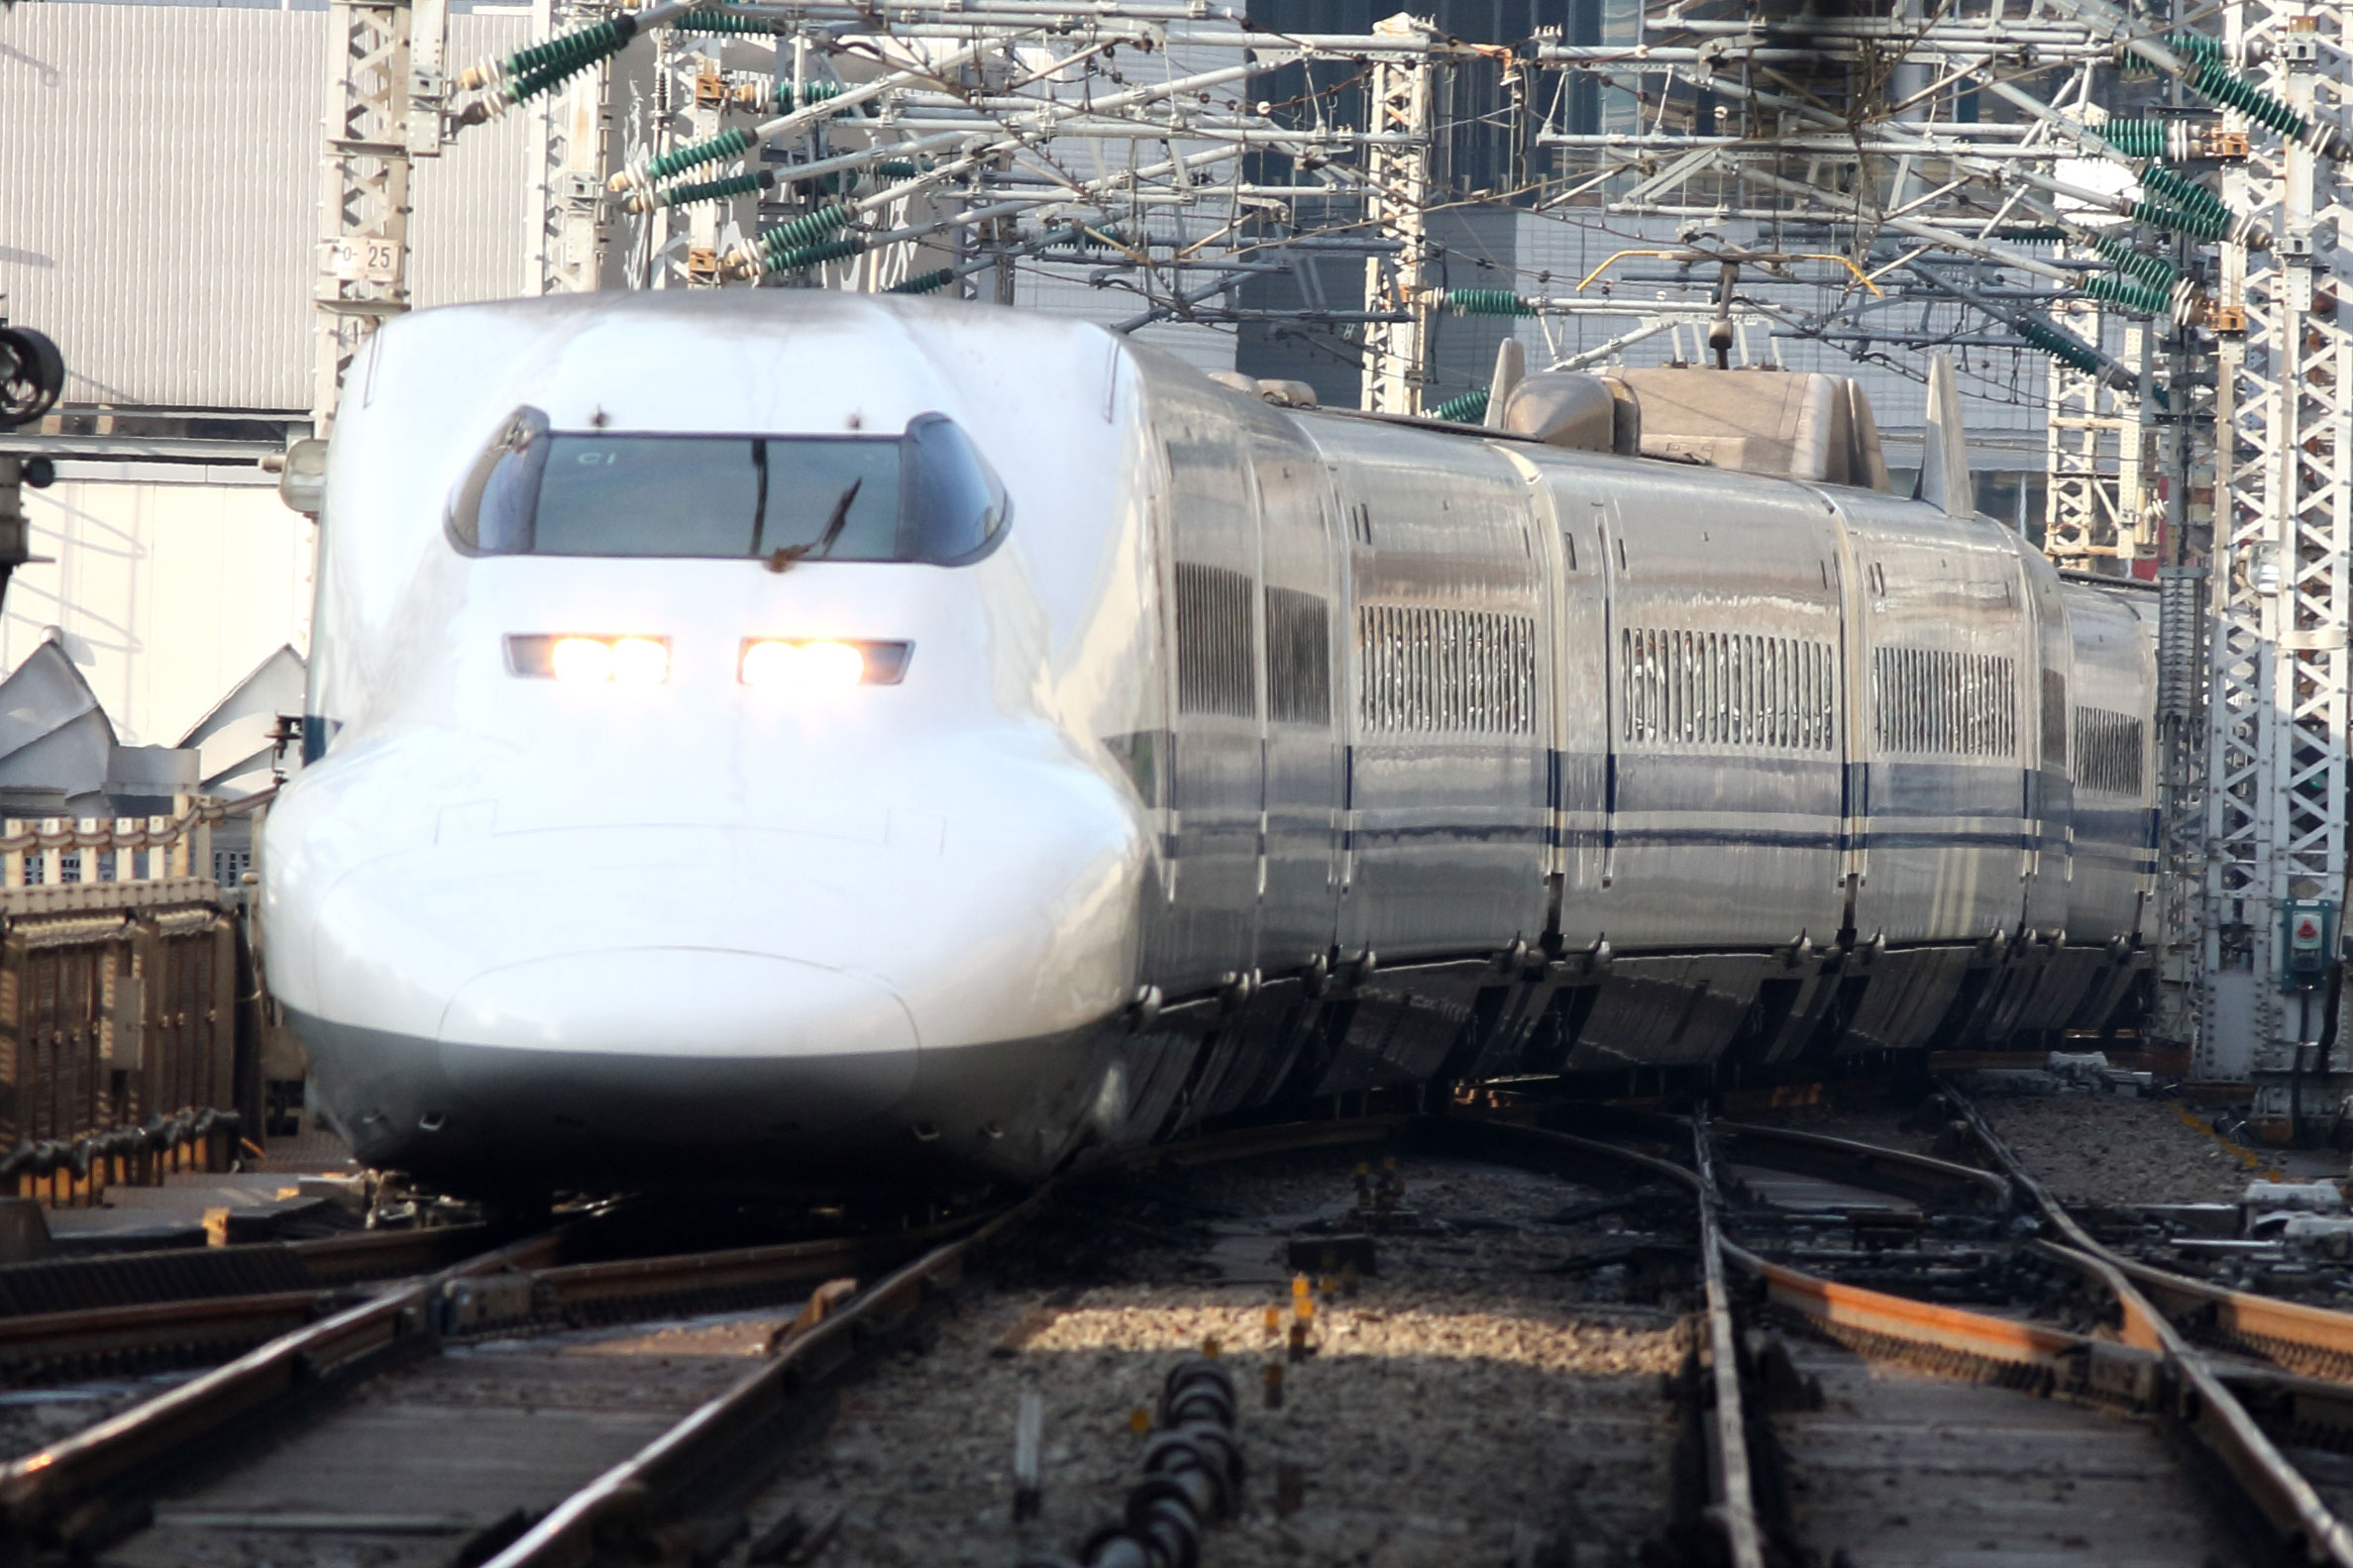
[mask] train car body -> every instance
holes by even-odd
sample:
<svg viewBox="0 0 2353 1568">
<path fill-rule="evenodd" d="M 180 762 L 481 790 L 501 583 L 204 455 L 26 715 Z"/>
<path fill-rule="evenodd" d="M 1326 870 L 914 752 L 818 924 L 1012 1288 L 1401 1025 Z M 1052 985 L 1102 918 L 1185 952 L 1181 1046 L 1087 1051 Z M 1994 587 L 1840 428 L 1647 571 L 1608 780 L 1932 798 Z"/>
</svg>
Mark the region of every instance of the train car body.
<svg viewBox="0 0 2353 1568">
<path fill-rule="evenodd" d="M 768 292 L 535 301 L 429 311 L 388 324 L 353 371 L 329 463 L 304 770 L 269 812 L 263 872 L 269 983 L 311 1055 L 315 1100 L 365 1160 L 462 1187 L 1028 1177 L 1268 1102 L 1393 1086 L 1708 1064 L 1767 1066 L 2100 1022 L 2136 973 L 2152 876 L 2151 637 L 2130 601 L 2061 580 L 2008 530 L 1884 493 L 1271 405 L 1092 326 L 959 303 Z"/>
</svg>

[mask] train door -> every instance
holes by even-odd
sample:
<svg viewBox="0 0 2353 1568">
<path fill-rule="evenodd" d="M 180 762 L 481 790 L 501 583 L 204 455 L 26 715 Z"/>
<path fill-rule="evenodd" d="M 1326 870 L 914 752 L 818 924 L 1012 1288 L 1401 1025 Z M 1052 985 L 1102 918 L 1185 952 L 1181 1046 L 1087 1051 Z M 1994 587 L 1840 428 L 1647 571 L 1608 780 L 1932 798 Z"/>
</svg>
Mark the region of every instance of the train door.
<svg viewBox="0 0 2353 1568">
<path fill-rule="evenodd" d="M 1166 465 L 1169 630 L 1175 681 L 1168 851 L 1173 882 L 1163 990 L 1173 998 L 1226 984 L 1254 969 L 1261 886 L 1261 825 L 1265 802 L 1258 527 L 1245 429 L 1223 397 L 1168 385 L 1155 400 L 1154 417 Z"/>
<path fill-rule="evenodd" d="M 1539 552 L 1526 479 L 1493 448 L 1475 438 L 1326 419 L 1312 433 L 1332 470 L 1348 557 L 1350 670 L 1341 948 L 1374 951 L 1382 962 L 1494 951 L 1517 937 L 1534 944 L 1545 928 L 1549 904 L 1542 856 L 1550 812 L 1544 797 L 1547 758 L 1537 666 L 1542 653 Z"/>
<path fill-rule="evenodd" d="M 1260 526 L 1266 708 L 1263 892 L 1257 962 L 1269 975 L 1299 970 L 1328 952 L 1335 940 L 1340 877 L 1341 749 L 1332 675 L 1340 665 L 1343 591 L 1331 485 L 1319 456 L 1291 422 L 1270 414 L 1254 422 L 1250 437 Z"/>
<path fill-rule="evenodd" d="M 2022 907 L 2016 923 L 2023 929 L 2048 931 L 2065 925 L 2074 866 L 2074 796 L 2069 750 L 2074 679 L 2074 649 L 2067 609 L 2056 575 L 2037 554 L 2018 541 L 2019 570 L 2034 624 L 2029 646 L 2034 649 L 2040 675 L 2035 692 L 2038 742 L 2022 772 Z"/>
<path fill-rule="evenodd" d="M 1898 946 L 1975 941 L 2018 918 L 2024 761 L 2036 754 L 2036 650 L 2020 633 L 2027 614 L 2014 561 L 2002 545 L 1925 505 L 1888 505 L 1861 511 L 1851 529 L 1861 614 L 1849 627 L 1857 643 L 1851 662 L 1867 764 L 1850 793 L 1869 859 L 1853 905 L 1857 938 Z"/>
<path fill-rule="evenodd" d="M 1841 623 L 1836 516 L 1804 491 L 1661 467 L 1620 495 L 1608 525 L 1610 737 L 1605 910 L 1609 940 L 1619 951 L 1689 946 L 1697 910 L 1710 940 L 1753 949 L 1834 937 L 1839 925 L 1838 837 L 1842 780 L 1838 663 Z"/>
<path fill-rule="evenodd" d="M 1588 949 L 1602 934 L 1599 894 L 1603 885 L 1607 770 L 1611 716 L 1606 662 L 1608 606 L 1604 567 L 1612 505 L 1587 474 L 1513 452 L 1508 454 L 1528 476 L 1541 540 L 1554 555 L 1545 575 L 1545 621 L 1550 633 L 1549 658 L 1540 662 L 1547 728 L 1547 799 L 1551 810 L 1547 869 L 1554 887 L 1551 925 L 1570 948 Z"/>
</svg>

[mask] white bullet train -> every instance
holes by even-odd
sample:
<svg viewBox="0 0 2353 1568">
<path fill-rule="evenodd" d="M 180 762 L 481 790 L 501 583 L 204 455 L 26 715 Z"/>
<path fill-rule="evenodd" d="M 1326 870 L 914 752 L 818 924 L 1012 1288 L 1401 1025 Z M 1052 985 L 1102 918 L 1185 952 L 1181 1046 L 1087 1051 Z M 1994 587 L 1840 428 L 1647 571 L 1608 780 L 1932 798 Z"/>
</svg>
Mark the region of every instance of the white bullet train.
<svg viewBox="0 0 2353 1568">
<path fill-rule="evenodd" d="M 1757 1069 L 2102 1023 L 2135 989 L 2153 874 L 2152 631 L 2133 594 L 2061 581 L 2033 548 L 1957 499 L 1950 415 L 1930 430 L 1932 500 L 1888 494 L 1867 404 L 1840 378 L 1687 368 L 1524 381 L 1490 431 L 1280 406 L 1089 324 L 954 302 L 775 290 L 559 298 L 432 310 L 388 323 L 351 373 L 328 464 L 304 769 L 268 813 L 263 876 L 269 981 L 311 1062 L 314 1102 L 366 1162 L 466 1189 L 1022 1179 L 1261 1104 L 1398 1086 L 1677 1068 Z"/>
</svg>

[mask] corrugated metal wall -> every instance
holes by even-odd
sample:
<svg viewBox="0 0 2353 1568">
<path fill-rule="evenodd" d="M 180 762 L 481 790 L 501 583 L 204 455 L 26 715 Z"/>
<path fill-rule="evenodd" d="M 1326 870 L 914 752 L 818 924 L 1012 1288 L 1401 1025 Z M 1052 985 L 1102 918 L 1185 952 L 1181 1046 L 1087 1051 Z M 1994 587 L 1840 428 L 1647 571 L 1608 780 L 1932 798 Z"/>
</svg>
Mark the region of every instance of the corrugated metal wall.
<svg viewBox="0 0 2353 1568">
<path fill-rule="evenodd" d="M 540 172 L 531 113 L 516 112 L 492 123 L 471 127 L 439 158 L 418 160 L 412 176 L 412 290 L 420 306 L 508 297 L 538 290 L 533 246 L 540 224 Z M 488 14 L 477 11 L 451 17 L 449 54 L 452 72 L 485 58 L 506 55 L 530 41 L 528 13 Z"/>
<path fill-rule="evenodd" d="M 65 350 L 71 402 L 181 408 L 302 410 L 310 406 L 310 295 L 330 22 L 329 14 L 168 6 L 22 5 L 0 13 L 0 286 L 10 318 L 45 330 Z M 511 295 L 525 286 L 533 184 L 525 116 L 474 130 L 437 162 L 423 165 L 414 190 L 412 287 L 420 304 Z M 528 33 L 527 15 L 475 13 L 452 18 L 451 59 L 461 63 L 517 47 Z"/>
</svg>

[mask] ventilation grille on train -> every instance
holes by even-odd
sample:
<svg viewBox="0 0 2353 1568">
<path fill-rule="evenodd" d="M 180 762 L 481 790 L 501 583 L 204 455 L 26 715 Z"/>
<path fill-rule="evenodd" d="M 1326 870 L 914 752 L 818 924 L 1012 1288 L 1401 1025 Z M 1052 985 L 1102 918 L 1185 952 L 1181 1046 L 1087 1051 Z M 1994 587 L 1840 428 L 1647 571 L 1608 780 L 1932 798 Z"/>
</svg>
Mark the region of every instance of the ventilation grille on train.
<svg viewBox="0 0 2353 1568">
<path fill-rule="evenodd" d="M 1877 651 L 1874 666 L 1874 701 L 1879 749 L 1896 754 L 1935 754 L 2014 758 L 2017 746 L 2015 665 L 2011 657 L 1906 647 L 1883 647 Z"/>
<path fill-rule="evenodd" d="M 1736 633 L 1630 628 L 1621 629 L 1620 739 L 1645 744 L 1753 747 L 1826 751 L 1835 749 L 1835 650 L 1828 642 Z"/>
<path fill-rule="evenodd" d="M 1254 671 L 1256 660 L 1254 608 L 1251 577 L 1237 571 L 1181 561 L 1176 564 L 1179 712 L 1255 717 Z"/>
<path fill-rule="evenodd" d="M 1442 731 L 1499 734 L 1533 734 L 1535 727 L 1535 620 L 1531 617 L 1494 612 L 1401 605 L 1361 605 L 1357 623 L 1361 670 L 1361 721 L 1367 732 Z"/>
<path fill-rule="evenodd" d="M 2075 711 L 2076 776 L 2079 786 L 2089 790 L 2138 796 L 2143 791 L 2143 720 L 2136 716 L 2084 706 Z"/>
<path fill-rule="evenodd" d="M 2042 760 L 2045 767 L 2064 771 L 2067 765 L 2067 744 L 2068 684 L 2065 673 L 2045 668 L 2041 676 L 2042 692 L 2041 739 Z"/>
<path fill-rule="evenodd" d="M 1323 597 L 1296 590 L 1270 586 L 1265 590 L 1269 661 L 1269 713 L 1271 720 L 1329 726 L 1331 719 L 1331 676 L 1329 611 Z"/>
</svg>

